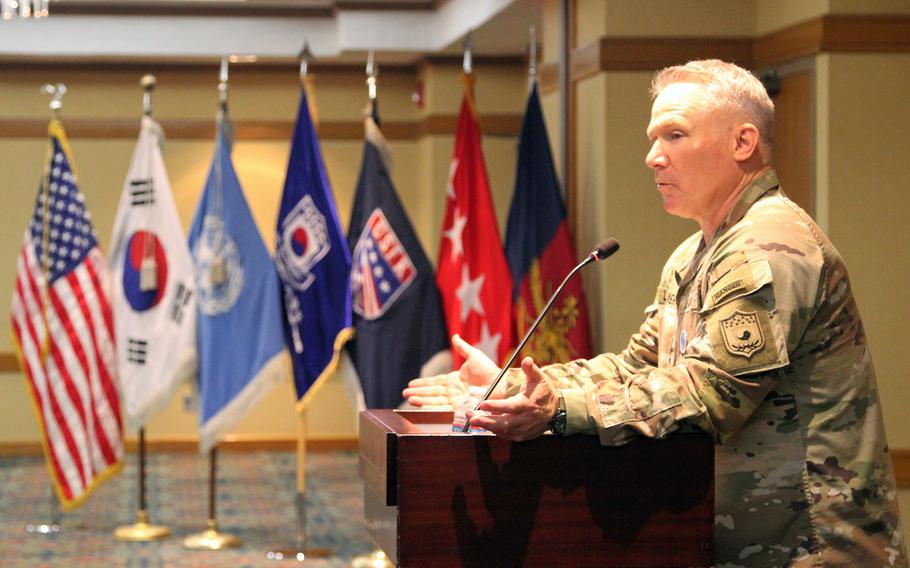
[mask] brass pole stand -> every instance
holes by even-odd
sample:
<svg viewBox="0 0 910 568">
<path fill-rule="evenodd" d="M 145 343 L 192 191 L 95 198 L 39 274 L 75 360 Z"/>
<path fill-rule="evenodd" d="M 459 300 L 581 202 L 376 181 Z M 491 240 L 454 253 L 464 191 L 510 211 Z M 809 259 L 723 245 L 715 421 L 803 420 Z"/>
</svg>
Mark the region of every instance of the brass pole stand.
<svg viewBox="0 0 910 568">
<path fill-rule="evenodd" d="M 34 524 L 30 523 L 26 525 L 25 529 L 27 533 L 48 535 L 60 533 L 61 529 L 60 521 L 61 519 L 61 513 L 58 499 L 52 485 L 50 493 L 50 513 L 51 523 Z"/>
<path fill-rule="evenodd" d="M 369 555 L 361 556 L 354 558 L 351 563 L 350 568 L 393 568 L 386 555 L 382 550 L 377 549 Z"/>
<path fill-rule="evenodd" d="M 333 556 L 333 551 L 325 548 L 308 548 L 308 538 L 306 532 L 306 445 L 307 436 L 306 423 L 307 417 L 306 408 L 301 408 L 298 412 L 297 464 L 296 481 L 296 525 L 295 546 L 291 548 L 283 548 L 270 550 L 267 554 L 267 558 L 271 560 L 278 560 L 289 559 L 301 562 L 314 559 L 325 559 Z"/>
<path fill-rule="evenodd" d="M 146 508 L 145 481 L 146 474 L 145 469 L 145 457 L 146 449 L 144 428 L 139 428 L 139 446 L 138 450 L 139 468 L 139 505 L 135 524 L 121 526 L 115 529 L 114 535 L 117 540 L 140 542 L 147 542 L 161 539 L 170 535 L 169 529 L 165 526 L 149 524 Z"/>
<path fill-rule="evenodd" d="M 240 546 L 240 540 L 236 536 L 225 533 L 219 531 L 216 519 L 216 487 L 215 483 L 217 452 L 217 446 L 210 450 L 209 500 L 209 518 L 207 522 L 207 529 L 199 533 L 186 537 L 183 542 L 184 548 L 215 550 Z"/>
<path fill-rule="evenodd" d="M 300 562 L 316 559 L 325 559 L 331 557 L 334 553 L 329 549 L 308 547 L 305 525 L 305 501 L 306 497 L 305 493 L 296 492 L 297 526 L 295 547 L 291 548 L 283 548 L 271 550 L 267 553 L 267 558 L 271 560 L 295 559 Z"/>
</svg>

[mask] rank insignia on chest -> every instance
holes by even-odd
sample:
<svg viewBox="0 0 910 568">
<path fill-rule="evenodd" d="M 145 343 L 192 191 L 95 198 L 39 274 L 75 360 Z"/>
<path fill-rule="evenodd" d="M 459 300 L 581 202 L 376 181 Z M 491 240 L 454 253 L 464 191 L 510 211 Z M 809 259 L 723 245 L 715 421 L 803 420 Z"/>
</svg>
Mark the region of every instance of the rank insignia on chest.
<svg viewBox="0 0 910 568">
<path fill-rule="evenodd" d="M 745 312 L 736 310 L 727 317 L 720 320 L 721 333 L 726 349 L 729 353 L 750 359 L 753 354 L 761 350 L 764 346 L 765 342 L 758 316 L 756 312 Z"/>
</svg>

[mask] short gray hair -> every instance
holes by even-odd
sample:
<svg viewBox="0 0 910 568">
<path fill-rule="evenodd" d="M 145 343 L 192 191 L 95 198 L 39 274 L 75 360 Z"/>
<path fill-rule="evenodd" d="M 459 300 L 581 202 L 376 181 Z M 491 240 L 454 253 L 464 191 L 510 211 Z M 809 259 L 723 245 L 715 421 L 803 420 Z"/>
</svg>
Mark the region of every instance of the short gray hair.
<svg viewBox="0 0 910 568">
<path fill-rule="evenodd" d="M 668 85 L 678 83 L 692 83 L 702 86 L 708 94 L 713 108 L 731 109 L 744 112 L 749 120 L 754 122 L 759 131 L 761 138 L 770 150 L 773 136 L 774 105 L 760 81 L 750 72 L 734 64 L 715 59 L 691 61 L 685 64 L 665 68 L 656 73 L 652 81 L 650 91 L 651 95 L 654 99 Z"/>
</svg>

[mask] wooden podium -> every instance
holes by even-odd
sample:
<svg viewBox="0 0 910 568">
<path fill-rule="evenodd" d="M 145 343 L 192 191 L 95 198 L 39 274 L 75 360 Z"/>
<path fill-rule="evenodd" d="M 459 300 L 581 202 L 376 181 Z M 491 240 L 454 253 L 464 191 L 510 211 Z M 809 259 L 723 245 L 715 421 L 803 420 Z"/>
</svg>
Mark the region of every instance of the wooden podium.
<svg viewBox="0 0 910 568">
<path fill-rule="evenodd" d="M 367 529 L 394 564 L 408 568 L 474 566 L 506 567 L 557 566 L 687 567 L 712 565 L 714 444 L 707 434 L 675 434 L 664 440 L 639 439 L 621 447 L 602 447 L 595 436 L 554 437 L 548 434 L 530 442 L 511 442 L 486 434 L 466 434 L 451 432 L 452 412 L 368 410 L 360 414 L 360 474 L 364 483 L 364 512 Z"/>
</svg>

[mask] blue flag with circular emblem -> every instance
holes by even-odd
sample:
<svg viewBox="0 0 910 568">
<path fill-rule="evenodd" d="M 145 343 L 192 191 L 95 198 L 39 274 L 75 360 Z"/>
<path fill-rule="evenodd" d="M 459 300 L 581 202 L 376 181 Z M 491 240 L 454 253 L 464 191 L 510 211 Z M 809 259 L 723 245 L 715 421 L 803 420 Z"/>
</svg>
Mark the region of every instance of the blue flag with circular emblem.
<svg viewBox="0 0 910 568">
<path fill-rule="evenodd" d="M 215 446 L 222 434 L 234 427 L 272 386 L 284 378 L 282 355 L 284 344 L 281 328 L 281 309 L 278 278 L 274 263 L 262 239 L 244 196 L 231 160 L 227 121 L 225 116 L 218 124 L 213 162 L 189 235 L 189 243 L 193 258 L 197 296 L 200 421 L 200 449 L 203 453 Z"/>
</svg>

